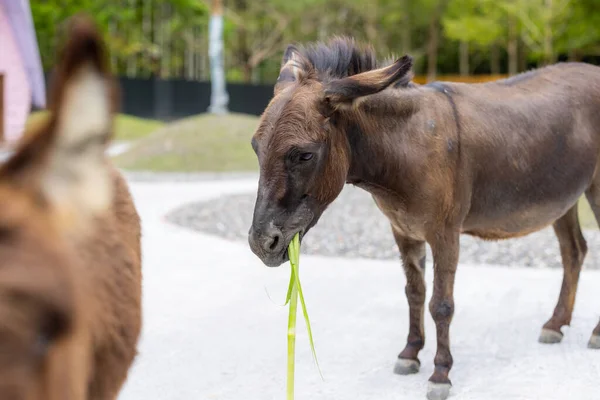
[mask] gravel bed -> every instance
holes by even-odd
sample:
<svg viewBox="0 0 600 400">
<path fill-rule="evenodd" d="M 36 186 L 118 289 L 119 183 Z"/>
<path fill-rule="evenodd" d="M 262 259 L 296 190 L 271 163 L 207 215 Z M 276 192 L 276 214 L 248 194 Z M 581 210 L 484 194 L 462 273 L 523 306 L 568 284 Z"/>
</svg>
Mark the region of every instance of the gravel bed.
<svg viewBox="0 0 600 400">
<path fill-rule="evenodd" d="M 319 222 L 308 234 L 303 241 L 302 253 L 355 258 L 390 259 L 399 259 L 399 254 L 387 220 L 375 205 L 369 194 L 360 189 L 347 185 L 340 196 L 322 216 Z M 467 263 L 481 263 L 540 268 L 544 267 L 559 268 L 561 264 L 558 243 L 551 227 L 521 238 L 499 241 L 485 241 L 465 235 L 461 235 L 461 246 L 460 261 Z M 209 233 L 234 241 L 246 241 L 251 221 L 255 198 L 255 193 L 237 195 L 224 197 L 206 202 L 185 205 L 171 212 L 166 218 L 172 223 L 198 231 Z M 586 229 L 584 233 L 590 250 L 586 258 L 584 268 L 600 269 L 600 231 Z M 427 256 L 431 261 L 431 253 L 428 247 Z"/>
</svg>

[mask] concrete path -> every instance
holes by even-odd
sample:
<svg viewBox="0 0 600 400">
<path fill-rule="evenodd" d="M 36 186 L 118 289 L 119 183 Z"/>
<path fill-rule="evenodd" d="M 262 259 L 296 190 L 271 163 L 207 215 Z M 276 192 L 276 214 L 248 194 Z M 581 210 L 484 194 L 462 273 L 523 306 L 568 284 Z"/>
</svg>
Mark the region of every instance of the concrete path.
<svg viewBox="0 0 600 400">
<path fill-rule="evenodd" d="M 144 326 L 139 356 L 120 398 L 124 400 L 283 400 L 285 396 L 287 307 L 281 308 L 289 277 L 289 266 L 273 269 L 266 268 L 252 255 L 245 243 L 235 243 L 185 230 L 163 221 L 164 213 L 184 203 L 231 193 L 256 190 L 256 180 L 241 179 L 237 181 L 217 181 L 166 183 L 139 182 L 130 184 L 143 220 L 144 280 Z M 583 271 L 572 326 L 565 330 L 565 338 L 560 345 L 545 346 L 536 343 L 540 327 L 551 314 L 558 296 L 562 271 L 460 265 L 456 285 L 456 311 L 451 331 L 454 366 L 451 376 L 454 384 L 450 399 L 463 400 L 569 399 L 586 400 L 600 399 L 600 352 L 585 348 L 590 334 L 600 316 L 600 271 Z M 424 399 L 428 378 L 432 372 L 436 329 L 430 316 L 426 315 L 427 342 L 421 356 L 422 366 L 420 374 L 407 377 L 392 375 L 396 356 L 404 344 L 408 326 L 408 311 L 403 289 L 405 280 L 399 263 L 302 256 L 300 270 L 319 360 L 325 380 L 321 380 L 312 360 L 302 318 L 298 320 L 296 400 L 377 400 Z M 427 272 L 428 290 L 431 286 L 432 271 L 428 262 Z"/>
</svg>

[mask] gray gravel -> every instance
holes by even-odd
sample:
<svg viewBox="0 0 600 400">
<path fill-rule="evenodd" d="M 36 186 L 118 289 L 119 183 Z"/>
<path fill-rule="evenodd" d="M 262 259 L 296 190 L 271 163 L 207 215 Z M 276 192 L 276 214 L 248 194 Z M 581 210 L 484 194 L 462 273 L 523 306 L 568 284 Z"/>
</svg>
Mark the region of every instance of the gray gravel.
<svg viewBox="0 0 600 400">
<path fill-rule="evenodd" d="M 357 257 L 379 259 L 398 259 L 399 253 L 392 236 L 390 227 L 386 219 L 377 208 L 369 194 L 360 189 L 347 185 L 340 196 L 324 214 L 317 225 L 307 235 L 303 241 L 303 253 L 330 256 Z M 560 255 L 557 241 L 551 228 L 543 230 L 522 238 L 493 242 L 480 240 L 466 235 L 462 235 L 460 260 L 464 263 L 481 263 L 511 266 L 546 267 L 561 267 Z M 170 213 L 167 217 L 171 222 L 191 229 L 216 235 L 233 241 L 246 241 L 255 199 L 255 193 L 251 193 L 220 198 L 207 202 L 186 205 Z M 589 251 L 584 268 L 600 269 L 600 232 L 595 230 L 586 230 L 584 234 L 588 243 Z M 428 247 L 428 260 L 431 260 L 431 253 Z"/>
</svg>

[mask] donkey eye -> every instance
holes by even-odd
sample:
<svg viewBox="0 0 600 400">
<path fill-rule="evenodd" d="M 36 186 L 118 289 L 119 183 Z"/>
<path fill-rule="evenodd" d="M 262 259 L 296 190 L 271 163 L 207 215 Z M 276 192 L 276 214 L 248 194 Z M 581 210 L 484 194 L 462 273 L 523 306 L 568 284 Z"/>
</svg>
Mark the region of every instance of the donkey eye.
<svg viewBox="0 0 600 400">
<path fill-rule="evenodd" d="M 301 153 L 299 158 L 300 158 L 301 161 L 308 161 L 312 159 L 313 157 L 313 153 L 307 152 L 303 153 Z"/>
</svg>

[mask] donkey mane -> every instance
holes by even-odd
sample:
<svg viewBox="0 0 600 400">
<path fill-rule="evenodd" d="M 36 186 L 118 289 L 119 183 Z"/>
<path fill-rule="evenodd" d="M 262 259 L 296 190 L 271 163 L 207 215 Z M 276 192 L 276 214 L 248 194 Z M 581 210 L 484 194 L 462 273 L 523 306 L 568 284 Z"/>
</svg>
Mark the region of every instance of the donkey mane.
<svg viewBox="0 0 600 400">
<path fill-rule="evenodd" d="M 369 45 L 359 45 L 353 38 L 345 36 L 335 36 L 326 42 L 320 41 L 298 46 L 298 52 L 308 60 L 317 73 L 319 80 L 326 81 L 343 78 L 363 72 L 369 71 L 378 68 L 378 64 L 374 49 Z"/>
<path fill-rule="evenodd" d="M 320 81 L 325 83 L 337 79 L 341 79 L 350 76 L 388 66 L 394 62 L 397 57 L 391 55 L 381 61 L 377 61 L 376 52 L 370 44 L 358 43 L 354 38 L 347 36 L 334 36 L 326 42 L 322 41 L 313 42 L 303 45 L 294 46 L 297 50 L 310 64 L 316 74 L 316 78 Z M 413 77 L 412 73 L 398 81 L 395 86 L 406 86 Z"/>
</svg>

